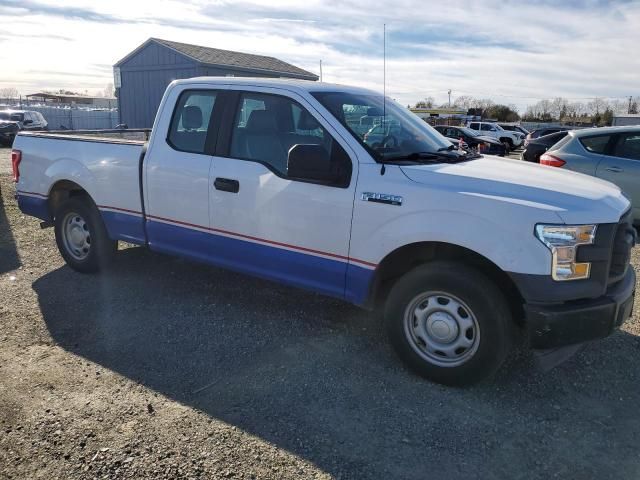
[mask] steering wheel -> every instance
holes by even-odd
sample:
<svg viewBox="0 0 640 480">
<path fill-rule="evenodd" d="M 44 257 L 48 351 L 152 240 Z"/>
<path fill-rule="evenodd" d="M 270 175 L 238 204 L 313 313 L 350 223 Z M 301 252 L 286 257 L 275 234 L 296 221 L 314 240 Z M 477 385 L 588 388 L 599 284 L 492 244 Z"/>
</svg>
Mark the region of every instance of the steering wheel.
<svg viewBox="0 0 640 480">
<path fill-rule="evenodd" d="M 387 135 L 380 141 L 380 146 L 384 148 L 396 148 L 399 146 L 399 142 L 397 138 L 395 136 L 391 135 Z M 392 145 L 390 144 L 392 141 Z"/>
</svg>

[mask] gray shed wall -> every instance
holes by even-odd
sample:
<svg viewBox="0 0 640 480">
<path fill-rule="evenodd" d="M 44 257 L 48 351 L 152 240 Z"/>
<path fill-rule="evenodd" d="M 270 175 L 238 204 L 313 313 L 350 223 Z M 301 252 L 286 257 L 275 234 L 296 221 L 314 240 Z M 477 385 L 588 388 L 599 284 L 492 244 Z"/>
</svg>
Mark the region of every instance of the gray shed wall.
<svg viewBox="0 0 640 480">
<path fill-rule="evenodd" d="M 118 102 L 120 114 L 120 122 L 127 124 L 129 128 L 151 128 L 166 87 L 174 80 L 199 76 L 230 76 L 271 77 L 276 76 L 245 69 L 241 69 L 218 67 L 203 65 L 182 54 L 162 45 L 152 42 L 137 52 L 120 65 L 121 86 L 118 90 Z"/>
</svg>

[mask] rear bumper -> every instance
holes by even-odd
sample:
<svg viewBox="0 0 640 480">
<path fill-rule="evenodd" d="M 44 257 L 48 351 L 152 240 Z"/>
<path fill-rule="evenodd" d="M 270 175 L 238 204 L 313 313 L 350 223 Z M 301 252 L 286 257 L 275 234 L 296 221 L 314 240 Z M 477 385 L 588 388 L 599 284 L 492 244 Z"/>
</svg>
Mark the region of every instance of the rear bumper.
<svg viewBox="0 0 640 480">
<path fill-rule="evenodd" d="M 624 278 L 608 289 L 604 295 L 598 298 L 546 305 L 542 304 L 525 304 L 524 309 L 532 347 L 538 349 L 552 348 L 579 343 L 608 336 L 631 316 L 633 309 L 636 277 L 633 268 L 629 266 Z"/>
<path fill-rule="evenodd" d="M 0 132 L 0 141 L 5 142 L 12 142 L 16 136 L 16 132 Z"/>
</svg>

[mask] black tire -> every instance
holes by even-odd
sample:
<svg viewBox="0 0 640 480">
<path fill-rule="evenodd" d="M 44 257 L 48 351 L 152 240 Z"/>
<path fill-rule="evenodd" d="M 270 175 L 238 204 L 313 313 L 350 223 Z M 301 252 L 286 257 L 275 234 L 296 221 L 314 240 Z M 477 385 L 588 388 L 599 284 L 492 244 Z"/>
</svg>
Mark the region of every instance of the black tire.
<svg viewBox="0 0 640 480">
<path fill-rule="evenodd" d="M 108 266 L 117 250 L 117 241 L 111 240 L 108 235 L 102 218 L 95 204 L 87 196 L 79 196 L 70 198 L 61 203 L 54 215 L 54 221 L 56 242 L 61 255 L 69 266 L 80 273 L 93 273 L 104 269 Z M 73 234 L 64 234 L 65 224 L 76 222 L 75 230 L 79 232 L 78 236 L 85 235 L 84 241 L 89 244 L 87 248 L 82 247 L 74 248 L 72 240 L 66 241 L 65 237 L 71 238 Z M 77 223 L 78 218 L 83 223 Z"/>
<path fill-rule="evenodd" d="M 513 142 L 510 138 L 501 138 L 500 140 L 503 145 L 505 148 L 505 155 L 507 155 L 514 149 Z"/>
<path fill-rule="evenodd" d="M 513 344 L 514 323 L 506 299 L 493 282 L 478 270 L 454 261 L 435 261 L 418 267 L 401 277 L 391 289 L 385 307 L 385 322 L 390 341 L 401 358 L 413 371 L 432 381 L 446 385 L 463 386 L 470 385 L 493 375 L 505 360 Z M 450 360 L 444 357 L 429 359 L 440 355 L 426 352 L 427 344 L 411 332 L 417 329 L 418 317 L 409 312 L 420 295 L 427 295 L 427 291 L 435 294 L 436 307 L 431 306 L 435 296 L 430 296 L 419 308 L 426 304 L 436 310 L 436 314 L 443 315 L 437 310 L 448 295 L 464 307 L 458 314 L 469 312 L 465 318 L 475 319 L 474 326 L 470 328 L 472 340 L 475 346 L 460 354 L 466 358 L 461 364 L 441 364 Z M 463 334 L 468 337 L 470 331 L 454 328 L 459 334 L 449 343 L 455 345 Z M 426 326 L 434 314 L 429 314 L 421 331 L 428 334 L 430 327 Z"/>
</svg>

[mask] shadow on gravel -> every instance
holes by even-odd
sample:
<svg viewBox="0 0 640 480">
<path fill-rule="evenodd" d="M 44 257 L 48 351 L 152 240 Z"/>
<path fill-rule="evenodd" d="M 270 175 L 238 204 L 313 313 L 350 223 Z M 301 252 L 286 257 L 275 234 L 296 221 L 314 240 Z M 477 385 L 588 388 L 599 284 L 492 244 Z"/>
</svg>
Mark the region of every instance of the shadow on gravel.
<svg viewBox="0 0 640 480">
<path fill-rule="evenodd" d="M 0 274 L 16 269 L 21 265 L 14 238 L 10 228 L 5 210 L 4 201 L 0 193 Z"/>
<path fill-rule="evenodd" d="M 637 478 L 640 464 L 637 448 L 640 437 L 640 416 L 636 415 L 640 397 L 640 338 L 623 332 L 593 344 L 561 366 L 545 374 L 533 369 L 530 355 L 521 354 L 492 382 L 469 389 L 451 389 L 428 383 L 406 372 L 387 345 L 378 319 L 345 303 L 221 270 L 196 265 L 134 248 L 121 251 L 114 270 L 102 276 L 84 276 L 61 267 L 33 283 L 47 325 L 55 340 L 66 349 L 121 374 L 167 396 L 231 424 L 310 461 L 339 478 L 550 478 Z"/>
</svg>

